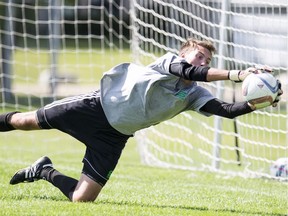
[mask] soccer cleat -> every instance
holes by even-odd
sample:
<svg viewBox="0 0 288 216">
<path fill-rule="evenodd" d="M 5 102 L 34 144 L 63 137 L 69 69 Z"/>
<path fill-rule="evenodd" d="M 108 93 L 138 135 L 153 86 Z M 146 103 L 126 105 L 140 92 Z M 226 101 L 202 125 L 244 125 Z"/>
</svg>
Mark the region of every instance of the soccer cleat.
<svg viewBox="0 0 288 216">
<path fill-rule="evenodd" d="M 16 172 L 10 181 L 10 184 L 14 185 L 23 182 L 33 182 L 41 179 L 40 174 L 43 168 L 48 167 L 53 167 L 52 161 L 46 156 L 43 156 L 36 161 L 30 166 L 26 168 L 20 170 Z"/>
</svg>

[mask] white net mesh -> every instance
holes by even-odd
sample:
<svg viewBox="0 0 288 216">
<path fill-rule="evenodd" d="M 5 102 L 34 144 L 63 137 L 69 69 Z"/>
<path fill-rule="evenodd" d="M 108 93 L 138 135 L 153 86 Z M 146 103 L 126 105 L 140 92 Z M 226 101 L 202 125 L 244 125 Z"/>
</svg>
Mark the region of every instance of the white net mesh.
<svg viewBox="0 0 288 216">
<path fill-rule="evenodd" d="M 206 118 L 194 113 L 184 113 L 176 118 L 144 131 L 138 134 L 139 146 L 143 161 L 151 165 L 188 169 L 210 169 L 225 173 L 248 174 L 258 176 L 270 176 L 269 169 L 273 161 L 279 158 L 288 156 L 287 119 L 287 90 L 288 28 L 287 1 L 175 1 L 161 1 L 157 0 L 145 1 L 134 0 L 133 29 L 134 37 L 133 41 L 137 41 L 137 46 L 133 47 L 139 62 L 145 64 L 168 51 L 177 53 L 177 49 L 187 37 L 196 37 L 213 41 L 218 50 L 212 64 L 215 67 L 231 69 L 242 69 L 255 65 L 267 65 L 274 68 L 275 76 L 281 80 L 284 92 L 280 106 L 257 111 L 252 114 L 240 117 L 233 121 L 219 118 Z M 241 94 L 241 84 L 234 85 L 230 82 L 202 83 L 217 96 L 228 102 L 244 100 Z"/>
<path fill-rule="evenodd" d="M 123 61 L 131 61 L 131 56 L 129 50 L 130 39 L 129 24 L 129 15 L 126 1 L 121 1 L 50 1 L 28 1 L 8 0 L 0 2 L 1 15 L 0 19 L 1 25 L 1 74 L 1 107 L 12 106 L 31 109 L 36 106 L 41 105 L 58 97 L 77 94 L 97 89 L 103 72 Z"/>
</svg>

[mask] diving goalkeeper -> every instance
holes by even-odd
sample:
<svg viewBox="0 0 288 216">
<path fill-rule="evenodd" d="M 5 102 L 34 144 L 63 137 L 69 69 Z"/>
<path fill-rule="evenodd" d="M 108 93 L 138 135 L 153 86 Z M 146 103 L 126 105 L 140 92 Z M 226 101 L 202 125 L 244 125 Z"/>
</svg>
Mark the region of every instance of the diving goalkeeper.
<svg viewBox="0 0 288 216">
<path fill-rule="evenodd" d="M 159 123 L 171 118 L 184 111 L 195 111 L 206 116 L 215 115 L 230 118 L 249 113 L 258 108 L 263 108 L 263 101 L 255 101 L 251 104 L 246 102 L 227 103 L 216 98 L 206 89 L 197 85 L 197 81 L 202 82 L 208 82 L 220 80 L 243 81 L 250 73 L 257 73 L 257 69 L 252 67 L 242 71 L 218 69 L 209 67 L 215 48 L 211 42 L 192 39 L 187 40 L 181 47 L 178 55 L 168 53 L 149 65 L 145 67 L 130 63 L 121 64 L 113 68 L 102 76 L 100 89 L 90 93 L 67 98 L 53 102 L 35 111 L 23 113 L 17 112 L 11 112 L 0 115 L 0 131 L 23 130 L 56 129 L 72 136 L 86 145 L 86 151 L 82 161 L 83 169 L 79 180 L 66 176 L 54 168 L 51 159 L 46 156 L 40 158 L 30 166 L 16 172 L 10 181 L 12 185 L 24 182 L 31 182 L 42 179 L 51 183 L 61 191 L 70 201 L 94 201 L 108 180 L 116 166 L 127 141 L 137 131 Z M 269 105 L 276 106 L 282 92 L 280 83 L 279 85 L 278 97 Z"/>
</svg>

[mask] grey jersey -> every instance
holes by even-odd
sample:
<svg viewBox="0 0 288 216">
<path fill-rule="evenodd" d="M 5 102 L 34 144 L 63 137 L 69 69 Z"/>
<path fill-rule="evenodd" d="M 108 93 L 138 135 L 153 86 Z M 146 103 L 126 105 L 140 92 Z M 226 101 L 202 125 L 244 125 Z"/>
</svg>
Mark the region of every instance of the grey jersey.
<svg viewBox="0 0 288 216">
<path fill-rule="evenodd" d="M 171 118 L 180 113 L 187 110 L 193 110 L 208 115 L 200 111 L 200 108 L 210 100 L 214 98 L 207 90 L 199 86 L 194 82 L 187 85 L 183 79 L 169 73 L 169 66 L 172 61 L 185 61 L 172 53 L 168 53 L 151 64 L 145 67 L 130 63 L 121 64 L 113 68 L 104 75 L 101 81 L 101 102 L 106 116 L 111 126 L 123 134 L 130 135 L 141 129 L 154 125 Z"/>
</svg>

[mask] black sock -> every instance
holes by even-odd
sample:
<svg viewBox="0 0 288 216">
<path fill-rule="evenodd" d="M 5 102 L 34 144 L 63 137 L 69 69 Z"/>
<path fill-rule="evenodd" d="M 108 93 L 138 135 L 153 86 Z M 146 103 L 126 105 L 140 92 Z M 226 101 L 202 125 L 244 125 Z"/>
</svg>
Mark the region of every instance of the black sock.
<svg viewBox="0 0 288 216">
<path fill-rule="evenodd" d="M 65 196 L 71 200 L 72 200 L 72 194 L 77 186 L 78 180 L 75 179 L 65 175 L 61 173 L 55 169 L 51 167 L 45 167 L 41 172 L 40 177 L 46 180 L 51 183 L 61 191 Z"/>
<path fill-rule="evenodd" d="M 1 114 L 0 115 L 0 130 L 1 132 L 5 132 L 14 130 L 16 129 L 9 124 L 10 118 L 16 113 L 20 113 L 17 111 L 14 112 L 12 112 Z"/>
</svg>

